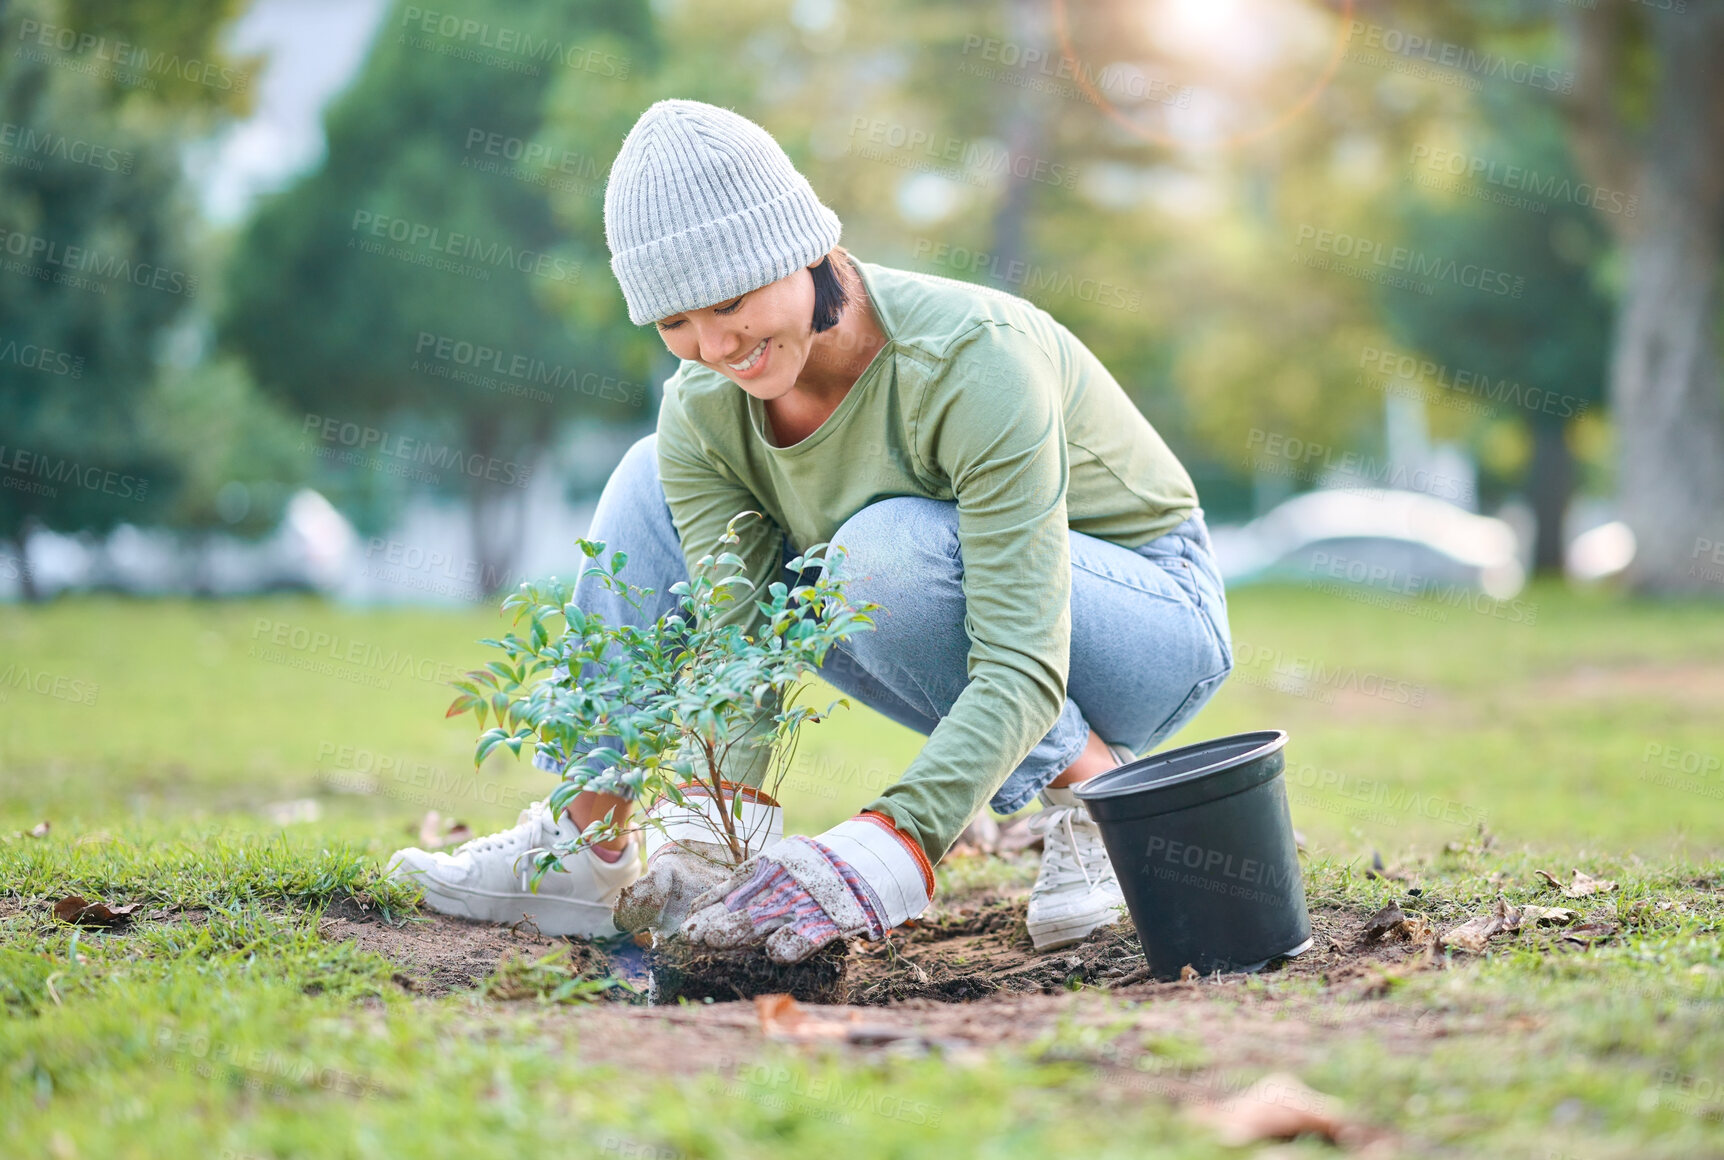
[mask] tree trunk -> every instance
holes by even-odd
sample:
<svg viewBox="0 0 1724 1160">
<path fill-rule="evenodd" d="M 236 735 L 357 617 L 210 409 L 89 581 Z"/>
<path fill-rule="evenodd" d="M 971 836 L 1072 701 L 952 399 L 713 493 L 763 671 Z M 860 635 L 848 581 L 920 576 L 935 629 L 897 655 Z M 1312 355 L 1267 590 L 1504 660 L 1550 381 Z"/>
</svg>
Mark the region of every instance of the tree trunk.
<svg viewBox="0 0 1724 1160">
<path fill-rule="evenodd" d="M 505 587 L 512 587 L 521 542 L 525 534 L 526 487 L 475 478 L 470 485 L 469 498 L 470 533 L 474 566 L 475 599 L 485 599 Z M 489 424 L 474 424 L 468 428 L 469 445 L 486 463 L 499 457 L 503 442 L 497 430 Z M 516 451 L 517 458 L 529 458 L 524 451 Z M 523 470 L 527 465 L 523 463 L 516 467 Z"/>
<path fill-rule="evenodd" d="M 20 594 L 23 601 L 32 604 L 40 602 L 42 595 L 30 564 L 29 553 L 30 538 L 40 525 L 38 520 L 33 516 L 26 516 L 19 525 L 15 541 L 17 548 L 17 569 L 19 573 Z"/>
<path fill-rule="evenodd" d="M 1636 216 L 1613 219 L 1623 245 L 1626 273 L 1614 331 L 1608 390 L 1619 439 L 1619 499 L 1622 517 L 1635 534 L 1637 550 L 1627 578 L 1642 593 L 1704 592 L 1724 595 L 1696 564 L 1702 542 L 1724 540 L 1724 393 L 1721 389 L 1717 330 L 1720 215 L 1724 210 L 1724 68 L 1724 2 L 1691 0 L 1685 12 L 1651 11 L 1646 14 L 1658 72 L 1648 135 L 1638 158 L 1631 157 L 1610 104 L 1618 69 L 1622 7 L 1602 4 L 1598 13 L 1572 16 L 1577 68 L 1574 120 L 1577 156 L 1600 183 L 1631 181 L 1640 193 Z"/>
<path fill-rule="evenodd" d="M 1023 88 L 999 105 L 1002 115 L 997 123 L 997 131 L 1005 142 L 1014 163 L 1009 169 L 1004 193 L 992 223 L 993 231 L 990 246 L 995 263 L 991 276 L 997 288 L 1021 295 L 1025 287 L 1021 278 L 1013 278 L 1014 263 L 1026 261 L 1027 250 L 1026 225 L 1033 193 L 1031 178 L 1017 174 L 1017 158 L 1033 159 L 1025 168 L 1034 171 L 1034 160 L 1043 154 L 1046 138 L 1042 115 L 1033 103 L 1028 88 Z M 1052 51 L 1056 50 L 1043 0 L 1009 0 L 1009 35 L 1017 44 Z"/>
<path fill-rule="evenodd" d="M 1575 485 L 1574 461 L 1565 437 L 1565 428 L 1561 422 L 1534 422 L 1532 426 L 1534 450 L 1529 472 L 1528 493 L 1535 519 L 1535 531 L 1532 569 L 1535 574 L 1562 575 L 1565 561 L 1565 523 L 1567 510 Z"/>
</svg>

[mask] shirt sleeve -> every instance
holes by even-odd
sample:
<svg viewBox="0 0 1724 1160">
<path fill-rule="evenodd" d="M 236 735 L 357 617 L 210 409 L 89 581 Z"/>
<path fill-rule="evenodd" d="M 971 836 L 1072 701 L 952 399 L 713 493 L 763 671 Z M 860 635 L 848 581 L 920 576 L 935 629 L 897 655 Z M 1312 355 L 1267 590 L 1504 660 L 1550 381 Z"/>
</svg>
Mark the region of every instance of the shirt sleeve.
<svg viewBox="0 0 1724 1160">
<path fill-rule="evenodd" d="M 900 779 L 869 806 L 886 813 L 916 836 L 931 859 L 940 857 L 1008 776 L 1055 724 L 1064 706 L 1069 665 L 1071 565 L 1066 497 L 1068 462 L 1061 380 L 1047 354 L 1022 331 L 985 323 L 955 345 L 950 366 L 927 391 L 916 419 L 915 444 L 928 472 L 948 478 L 956 500 L 968 637 L 967 684 Z"/>
<path fill-rule="evenodd" d="M 703 557 L 720 553 L 719 539 L 730 519 L 743 510 L 763 513 L 738 522 L 736 530 L 741 542 L 730 549 L 744 561 L 744 573 L 754 584 L 753 590 L 732 600 L 716 619 L 720 626 L 739 624 L 746 632 L 756 628 L 761 618 L 753 602 L 766 598 L 766 589 L 782 575 L 784 535 L 754 493 L 701 443 L 679 399 L 674 378 L 666 385 L 657 428 L 657 452 L 660 478 L 690 577 Z M 778 699 L 769 693 L 745 735 L 733 744 L 722 769 L 727 780 L 760 787 L 768 771 L 773 748 L 760 742 L 772 730 L 770 718 L 779 711 Z"/>
</svg>

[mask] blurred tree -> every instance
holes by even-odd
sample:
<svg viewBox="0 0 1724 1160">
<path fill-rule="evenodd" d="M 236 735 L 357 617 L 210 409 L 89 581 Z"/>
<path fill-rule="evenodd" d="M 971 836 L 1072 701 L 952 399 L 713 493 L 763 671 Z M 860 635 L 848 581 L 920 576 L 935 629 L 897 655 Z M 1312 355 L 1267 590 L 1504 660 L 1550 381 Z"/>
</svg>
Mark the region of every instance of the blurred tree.
<svg viewBox="0 0 1724 1160">
<path fill-rule="evenodd" d="M 222 55 L 216 43 L 240 0 L 140 0 L 124 8 L 87 0 L 27 0 L 0 9 L 8 50 L 0 56 L 0 283 L 0 490 L 0 541 L 13 541 L 23 557 L 31 528 L 98 530 L 160 514 L 173 464 L 137 436 L 137 409 L 155 375 L 157 335 L 189 309 L 199 290 L 186 235 L 192 215 L 181 190 L 179 150 L 184 142 L 245 105 L 248 73 Z M 26 598 L 35 596 L 28 567 L 22 570 Z"/>
<path fill-rule="evenodd" d="M 617 329 L 602 234 L 565 231 L 552 216 L 548 193 L 559 186 L 599 186 L 617 144 L 594 123 L 570 126 L 560 149 L 550 152 L 538 141 L 546 92 L 557 85 L 594 110 L 622 103 L 634 76 L 650 69 L 656 52 L 645 3 L 592 0 L 470 0 L 458 8 L 393 4 L 358 79 L 326 114 L 327 153 L 321 167 L 262 204 L 239 241 L 230 263 L 221 338 L 244 357 L 259 384 L 303 415 L 315 451 L 397 451 L 391 466 L 418 467 L 414 446 L 433 449 L 469 508 L 474 554 L 484 577 L 505 578 L 522 535 L 522 481 L 564 418 L 639 419 L 646 396 L 630 332 Z M 382 432 L 384 447 L 316 446 L 323 418 Z"/>
<path fill-rule="evenodd" d="M 1624 251 L 1621 301 L 1612 335 L 1609 387 L 1619 438 L 1620 507 L 1638 543 L 1629 581 L 1643 592 L 1719 592 L 1695 566 L 1702 539 L 1724 540 L 1724 390 L 1721 386 L 1719 281 L 1724 208 L 1724 3 L 1712 0 L 1649 4 L 1601 0 L 1596 5 L 1563 13 L 1576 75 L 1569 113 L 1576 157 L 1596 185 L 1638 198 L 1637 214 L 1604 214 Z"/>
<path fill-rule="evenodd" d="M 1476 117 L 1444 138 L 1445 148 L 1427 145 L 1408 174 L 1447 191 L 1430 197 L 1418 181 L 1401 185 L 1405 244 L 1418 252 L 1467 254 L 1525 281 L 1519 294 L 1488 293 L 1449 281 L 1438 281 L 1429 297 L 1382 292 L 1381 308 L 1394 338 L 1446 368 L 1439 376 L 1410 383 L 1422 390 L 1456 392 L 1456 374 L 1484 375 L 1492 389 L 1480 397 L 1502 417 L 1529 426 L 1533 452 L 1519 482 L 1536 517 L 1533 570 L 1561 575 L 1564 567 L 1564 519 L 1577 481 L 1567 435 L 1572 423 L 1602 401 L 1612 305 L 1593 274 L 1608 243 L 1585 196 L 1539 197 L 1536 190 L 1589 190 L 1569 159 L 1561 123 L 1549 105 L 1491 89 L 1480 96 Z M 1474 179 L 1475 170 L 1496 181 Z M 1465 165 L 1459 179 L 1450 170 Z"/>
<path fill-rule="evenodd" d="M 309 478 L 308 465 L 298 450 L 298 427 L 254 387 L 238 359 L 223 358 L 162 374 L 146 403 L 141 438 L 167 455 L 173 465 L 175 482 L 160 506 L 163 522 L 188 534 L 199 550 L 185 556 L 199 571 L 190 578 L 190 587 L 201 594 L 209 590 L 208 578 L 201 571 L 209 541 L 218 533 L 257 536 L 276 528 L 293 486 Z"/>
</svg>

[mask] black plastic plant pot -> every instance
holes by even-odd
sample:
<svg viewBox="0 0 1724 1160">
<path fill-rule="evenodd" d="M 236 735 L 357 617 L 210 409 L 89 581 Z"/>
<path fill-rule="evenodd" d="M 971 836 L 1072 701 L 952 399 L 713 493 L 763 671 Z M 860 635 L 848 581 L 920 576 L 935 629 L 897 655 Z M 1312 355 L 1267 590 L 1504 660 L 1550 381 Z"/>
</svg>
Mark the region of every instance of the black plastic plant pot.
<svg viewBox="0 0 1724 1160">
<path fill-rule="evenodd" d="M 1286 731 L 1266 730 L 1234 735 L 1151 755 L 1079 784 L 1073 789 L 1098 824 L 1144 950 L 1150 975 L 1161 980 L 1177 979 L 1188 964 L 1199 973 L 1256 971 L 1276 959 L 1302 954 L 1313 940 L 1283 777 Z"/>
</svg>

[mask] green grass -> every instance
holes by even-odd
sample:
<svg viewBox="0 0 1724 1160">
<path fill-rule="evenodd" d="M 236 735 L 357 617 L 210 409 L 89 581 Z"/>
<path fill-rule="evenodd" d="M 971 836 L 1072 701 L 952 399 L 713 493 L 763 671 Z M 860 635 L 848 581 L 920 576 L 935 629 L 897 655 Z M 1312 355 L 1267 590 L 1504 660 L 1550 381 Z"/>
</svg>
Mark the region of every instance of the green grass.
<svg viewBox="0 0 1724 1160">
<path fill-rule="evenodd" d="M 220 604 L 93 599 L 0 610 L 0 1106 L 16 1156 L 461 1156 L 538 1149 L 555 1155 L 796 1157 L 825 1154 L 1046 1156 L 1237 1155 L 1172 1113 L 1161 1085 L 1171 1069 L 1222 1090 L 1273 1068 L 1273 1053 L 1228 1045 L 1224 1027 L 1239 1003 L 1217 997 L 1211 1021 L 1173 1027 L 1171 1010 L 1085 992 L 1062 1025 L 1031 1043 L 959 1059 L 805 1057 L 758 1045 L 698 1077 L 652 1076 L 614 1066 L 586 1008 L 464 994 L 430 1002 L 404 993 L 389 961 L 316 937 L 322 907 L 347 898 L 409 914 L 413 901 L 377 878 L 378 861 L 412 839 L 427 808 L 492 830 L 549 787 L 545 775 L 506 755 L 473 770 L 470 721 L 444 721 L 446 673 L 485 658 L 475 640 L 500 626 L 493 611 L 346 611 L 299 599 Z M 1542 897 L 1532 870 L 1582 868 L 1620 881 L 1619 892 L 1583 903 L 1624 927 L 1620 937 L 1582 953 L 1550 954 L 1528 936 L 1467 967 L 1388 980 L 1386 1008 L 1405 1020 L 1438 1019 L 1453 1032 L 1409 1054 L 1349 990 L 1255 981 L 1301 1029 L 1294 1071 L 1418 1153 L 1556 1157 L 1724 1156 L 1724 778 L 1709 760 L 1724 754 L 1724 613 L 1701 605 L 1640 605 L 1542 587 L 1532 626 L 1451 608 L 1446 624 L 1297 589 L 1242 589 L 1231 598 L 1238 676 L 1173 744 L 1250 728 L 1285 727 L 1295 823 L 1309 838 L 1311 900 L 1364 911 L 1403 894 L 1404 885 L 1363 876 L 1372 849 L 1416 876 L 1432 920 L 1448 923 L 1482 910 L 1500 889 L 1514 902 Z M 919 737 L 857 709 L 811 729 L 783 792 L 793 830 L 816 831 L 860 807 L 915 755 Z M 60 925 L 39 904 L 72 891 L 168 912 L 112 932 Z M 272 805 L 316 800 L 317 820 L 282 824 Z M 288 646 L 260 657 L 280 627 Z M 47 819 L 46 839 L 21 833 Z"/>
</svg>

